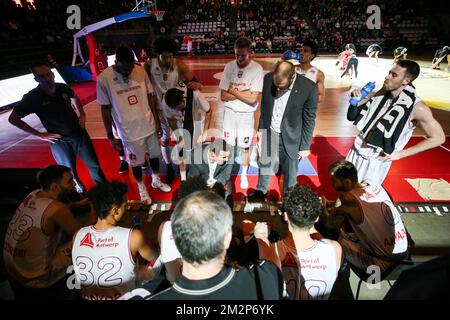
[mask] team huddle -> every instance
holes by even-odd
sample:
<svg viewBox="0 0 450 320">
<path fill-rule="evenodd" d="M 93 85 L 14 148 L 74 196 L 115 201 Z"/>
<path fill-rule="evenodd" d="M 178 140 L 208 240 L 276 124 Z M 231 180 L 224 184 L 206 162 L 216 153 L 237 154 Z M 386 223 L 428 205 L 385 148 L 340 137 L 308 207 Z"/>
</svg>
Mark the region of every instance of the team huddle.
<svg viewBox="0 0 450 320">
<path fill-rule="evenodd" d="M 147 60 L 143 66 L 136 63 L 132 49 L 123 46 L 116 48 L 116 63 L 104 70 L 97 79 L 97 101 L 108 140 L 121 158 L 121 172 L 129 166 L 137 183 L 140 200 L 147 205 L 153 201 L 143 181 L 143 167 L 151 167 L 151 187 L 167 193 L 171 191 L 177 164 L 182 181 L 170 220 L 158 226 L 158 248 L 150 247 L 143 230 L 119 227 L 126 210 L 128 185 L 107 181 L 85 127 L 85 115 L 80 100 L 68 86 L 55 83 L 53 74 L 46 64 L 34 64 L 31 69 L 39 86 L 28 93 L 12 112 L 9 121 L 14 125 L 50 143 L 52 153 L 57 163 L 42 170 L 37 178 L 42 188 L 32 192 L 19 207 L 10 224 L 5 238 L 4 255 L 6 268 L 16 293 L 30 296 L 29 289 L 43 290 L 66 285 L 66 267 L 72 265 L 84 299 L 328 299 L 345 260 L 354 267 L 363 270 L 374 264 L 383 272 L 408 255 L 407 232 L 398 212 L 382 185 L 393 162 L 438 146 L 445 141 L 445 134 L 428 107 L 417 95 L 413 82 L 419 76 L 420 68 L 416 62 L 406 59 L 407 49 L 400 46 L 395 52 L 393 64 L 380 90 L 370 94 L 356 106 L 348 106 L 347 117 L 359 131 L 345 160 L 329 164 L 330 184 L 339 194 L 337 201 L 330 201 L 297 182 L 299 161 L 310 156 L 318 104 L 325 101 L 325 74 L 311 63 L 318 54 L 317 44 L 311 40 L 304 41 L 300 60 L 279 60 L 268 74 L 251 56 L 251 41 L 245 37 L 237 38 L 234 47 L 235 59 L 226 64 L 219 85 L 223 114 L 223 131 L 212 127 L 212 110 L 202 91 L 203 86 L 182 61 L 175 58 L 179 47 L 173 38 L 161 37 L 154 42 L 156 57 Z M 246 195 L 248 201 L 267 200 L 271 176 L 283 173 L 281 217 L 288 225 L 286 238 L 273 240 L 269 223 L 244 221 L 240 226 L 242 234 L 237 235 L 233 227 L 233 185 L 231 177 L 236 155 L 241 153 L 240 188 L 245 191 L 249 188 L 248 173 L 252 148 L 257 148 L 259 173 L 256 191 Z M 257 248 L 257 261 L 250 266 L 235 268 L 227 265 L 227 250 L 234 245 L 243 253 Z M 355 45 L 348 44 L 336 63 L 343 74 L 358 77 L 358 64 Z M 75 218 L 64 201 L 75 187 L 83 199 L 70 206 L 90 206 L 87 216 Z M 77 155 L 85 162 L 96 185 L 87 192 L 75 169 Z M 34 112 L 41 120 L 47 132 L 37 131 L 21 119 Z M 427 137 L 416 144 L 405 148 L 416 127 L 421 127 Z M 382 53 L 380 44 L 374 44 L 366 50 L 370 60 Z M 161 276 L 169 283 L 165 290 L 157 290 Z M 160 177 L 161 159 L 164 163 L 165 177 Z M 352 96 L 360 96 L 360 90 L 353 90 Z"/>
</svg>

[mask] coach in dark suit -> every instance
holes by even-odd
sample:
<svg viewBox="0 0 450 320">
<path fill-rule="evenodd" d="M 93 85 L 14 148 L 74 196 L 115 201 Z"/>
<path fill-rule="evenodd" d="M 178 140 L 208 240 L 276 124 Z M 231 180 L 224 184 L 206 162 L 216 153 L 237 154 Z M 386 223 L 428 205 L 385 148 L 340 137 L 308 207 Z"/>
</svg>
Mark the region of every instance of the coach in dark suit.
<svg viewBox="0 0 450 320">
<path fill-rule="evenodd" d="M 213 188 L 220 193 L 217 189 L 218 188 L 227 186 L 225 194 L 226 197 L 230 196 L 229 202 L 231 199 L 231 194 L 232 190 L 231 181 L 231 175 L 233 167 L 234 157 L 233 147 L 229 145 L 222 139 L 217 139 L 211 143 L 204 143 L 196 147 L 192 150 L 191 159 L 188 169 L 187 177 L 202 177 L 207 183 L 208 187 Z"/>
<path fill-rule="evenodd" d="M 310 153 L 310 146 L 315 125 L 318 96 L 317 85 L 307 78 L 297 74 L 293 64 L 287 61 L 283 61 L 278 63 L 274 71 L 265 75 L 263 88 L 260 119 L 259 123 L 260 163 L 259 179 L 256 191 L 249 195 L 249 200 L 262 199 L 266 197 L 271 176 L 278 171 L 277 164 L 285 176 L 283 193 L 287 191 L 288 187 L 295 185 L 296 181 L 299 159 L 306 159 Z"/>
</svg>

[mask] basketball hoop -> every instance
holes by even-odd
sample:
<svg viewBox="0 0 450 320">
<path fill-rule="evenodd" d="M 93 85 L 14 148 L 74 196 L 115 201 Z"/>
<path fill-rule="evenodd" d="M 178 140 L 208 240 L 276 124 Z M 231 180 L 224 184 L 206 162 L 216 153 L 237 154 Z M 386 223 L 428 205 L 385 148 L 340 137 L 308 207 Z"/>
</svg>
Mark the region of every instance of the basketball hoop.
<svg viewBox="0 0 450 320">
<path fill-rule="evenodd" d="M 153 10 L 149 12 L 151 13 L 149 14 L 151 14 L 155 16 L 157 21 L 163 21 L 163 17 L 165 13 L 165 11 L 163 10 Z"/>
</svg>

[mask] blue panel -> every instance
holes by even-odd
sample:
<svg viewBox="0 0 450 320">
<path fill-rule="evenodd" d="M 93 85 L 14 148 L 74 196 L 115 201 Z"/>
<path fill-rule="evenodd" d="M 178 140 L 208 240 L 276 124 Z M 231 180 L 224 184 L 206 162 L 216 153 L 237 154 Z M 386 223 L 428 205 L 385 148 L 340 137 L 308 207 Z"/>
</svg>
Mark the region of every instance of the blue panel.
<svg viewBox="0 0 450 320">
<path fill-rule="evenodd" d="M 77 82 L 92 81 L 92 74 L 90 73 L 85 69 L 80 67 L 66 66 L 59 70 L 62 76 L 66 82 Z"/>
<path fill-rule="evenodd" d="M 115 21 L 118 23 L 131 19 L 144 18 L 148 18 L 151 16 L 141 11 L 137 11 L 135 12 L 131 12 L 122 14 L 114 17 Z"/>
</svg>

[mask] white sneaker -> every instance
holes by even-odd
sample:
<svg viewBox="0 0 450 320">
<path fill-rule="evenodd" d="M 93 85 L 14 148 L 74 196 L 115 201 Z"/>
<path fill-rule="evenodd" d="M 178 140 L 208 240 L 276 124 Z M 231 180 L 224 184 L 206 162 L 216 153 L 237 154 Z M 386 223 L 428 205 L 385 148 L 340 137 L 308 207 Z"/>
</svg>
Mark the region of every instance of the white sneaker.
<svg viewBox="0 0 450 320">
<path fill-rule="evenodd" d="M 152 200 L 148 193 L 146 188 L 144 184 L 142 183 L 138 183 L 139 194 L 141 202 L 148 205 L 152 203 Z"/>
<path fill-rule="evenodd" d="M 155 179 L 153 179 L 151 186 L 156 189 L 157 188 L 161 190 L 162 192 L 166 192 L 166 193 L 171 191 L 171 187 L 168 185 L 162 182 L 159 177 Z"/>
<path fill-rule="evenodd" d="M 241 175 L 241 179 L 240 186 L 241 189 L 248 189 L 248 182 L 247 175 Z"/>
</svg>

